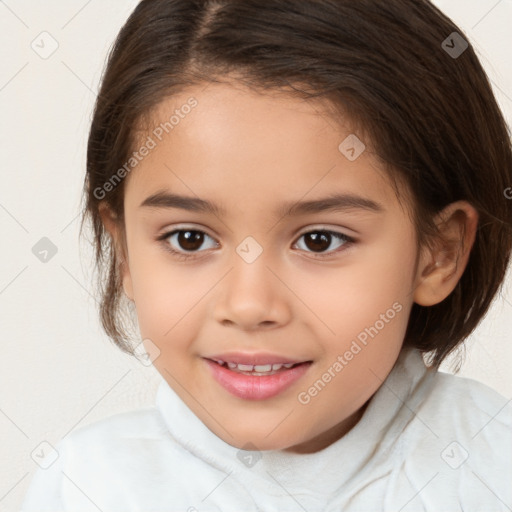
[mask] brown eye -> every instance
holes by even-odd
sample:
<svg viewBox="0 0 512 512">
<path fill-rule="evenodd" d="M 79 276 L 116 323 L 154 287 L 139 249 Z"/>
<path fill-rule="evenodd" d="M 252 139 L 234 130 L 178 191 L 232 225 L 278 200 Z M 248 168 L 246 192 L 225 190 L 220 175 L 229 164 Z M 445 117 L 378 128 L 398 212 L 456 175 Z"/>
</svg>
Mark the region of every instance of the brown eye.
<svg viewBox="0 0 512 512">
<path fill-rule="evenodd" d="M 321 252 L 329 248 L 331 241 L 331 235 L 327 233 L 323 232 L 314 232 L 304 235 L 305 245 L 311 250 L 316 252 L 317 251 Z"/>
<path fill-rule="evenodd" d="M 319 230 L 317 231 L 311 231 L 302 235 L 299 239 L 304 241 L 301 243 L 297 242 L 297 246 L 303 250 L 321 255 L 325 254 L 328 255 L 332 253 L 338 252 L 340 247 L 356 242 L 351 238 L 341 233 L 324 230 Z M 305 247 L 300 247 L 301 244 Z M 332 246 L 334 242 L 334 248 Z"/>
<path fill-rule="evenodd" d="M 159 237 L 169 251 L 185 255 L 204 252 L 204 249 L 214 248 L 218 246 L 213 238 L 201 230 L 185 229 L 171 231 Z"/>
<path fill-rule="evenodd" d="M 200 248 L 204 241 L 204 233 L 197 231 L 179 231 L 178 234 L 177 241 L 180 247 L 181 248 L 187 251 L 195 251 Z"/>
</svg>

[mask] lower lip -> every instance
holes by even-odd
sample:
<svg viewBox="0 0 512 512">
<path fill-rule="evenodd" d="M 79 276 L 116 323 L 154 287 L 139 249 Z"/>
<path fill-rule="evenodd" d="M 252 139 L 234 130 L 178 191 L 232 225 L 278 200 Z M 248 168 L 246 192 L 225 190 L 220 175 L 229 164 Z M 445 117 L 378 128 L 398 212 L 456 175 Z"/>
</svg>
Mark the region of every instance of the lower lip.
<svg viewBox="0 0 512 512">
<path fill-rule="evenodd" d="M 232 394 L 240 398 L 248 400 L 264 400 L 275 396 L 282 392 L 303 376 L 307 371 L 311 364 L 310 362 L 300 364 L 294 367 L 287 369 L 283 369 L 272 375 L 264 376 L 253 376 L 240 373 L 233 371 L 226 367 L 220 365 L 213 361 L 206 359 L 206 360 L 215 380 L 225 389 Z"/>
</svg>

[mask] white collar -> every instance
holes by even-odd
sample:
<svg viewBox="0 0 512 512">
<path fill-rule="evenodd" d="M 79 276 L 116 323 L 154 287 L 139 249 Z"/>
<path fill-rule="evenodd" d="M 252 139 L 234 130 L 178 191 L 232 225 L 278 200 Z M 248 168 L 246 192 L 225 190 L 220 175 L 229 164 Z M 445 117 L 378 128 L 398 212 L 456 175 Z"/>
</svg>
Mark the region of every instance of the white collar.
<svg viewBox="0 0 512 512">
<path fill-rule="evenodd" d="M 203 460 L 207 464 L 228 473 L 235 473 L 240 481 L 249 481 L 251 485 L 264 485 L 270 478 L 276 480 L 290 493 L 299 493 L 309 489 L 321 495 L 331 495 L 356 477 L 360 480 L 366 473 L 375 475 L 376 466 L 382 465 L 381 471 L 385 471 L 388 450 L 414 414 L 414 410 L 424 393 L 413 394 L 415 389 L 426 384 L 436 372 L 428 371 L 419 349 L 403 349 L 391 372 L 371 399 L 359 422 L 344 436 L 321 451 L 309 454 L 300 454 L 276 450 L 263 451 L 260 458 L 252 467 L 242 462 L 243 456 L 253 454 L 229 445 L 207 428 L 163 379 L 156 395 L 156 404 L 162 415 L 172 438 L 193 456 Z"/>
</svg>

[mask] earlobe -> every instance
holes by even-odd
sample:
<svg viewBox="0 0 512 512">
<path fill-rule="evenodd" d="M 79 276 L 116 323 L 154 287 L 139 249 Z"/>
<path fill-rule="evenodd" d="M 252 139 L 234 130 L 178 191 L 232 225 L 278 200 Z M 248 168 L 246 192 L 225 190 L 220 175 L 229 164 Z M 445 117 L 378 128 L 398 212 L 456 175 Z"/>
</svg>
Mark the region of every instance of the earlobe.
<svg viewBox="0 0 512 512">
<path fill-rule="evenodd" d="M 439 229 L 440 235 L 435 241 L 432 248 L 423 248 L 418 264 L 413 297 L 414 302 L 423 306 L 430 306 L 441 302 L 453 291 L 461 277 L 467 265 L 471 249 L 475 240 L 478 221 L 478 213 L 472 205 L 465 201 L 458 201 L 447 206 L 435 219 Z"/>
<path fill-rule="evenodd" d="M 102 221 L 104 227 L 110 234 L 114 238 L 112 239 L 116 239 L 117 231 L 117 219 L 115 215 L 107 204 L 103 202 L 101 202 L 98 207 L 98 211 Z"/>
<path fill-rule="evenodd" d="M 134 301 L 133 289 L 131 276 L 128 264 L 125 260 L 121 264 L 121 269 L 123 289 L 126 296 L 132 301 Z"/>
<path fill-rule="evenodd" d="M 121 276 L 123 289 L 126 296 L 133 301 L 133 289 L 128 260 L 125 254 L 125 249 L 126 245 L 125 240 L 121 231 L 123 227 L 119 225 L 119 221 L 108 205 L 104 203 L 100 203 L 99 208 L 99 213 L 105 228 L 112 238 L 114 248 Z"/>
</svg>

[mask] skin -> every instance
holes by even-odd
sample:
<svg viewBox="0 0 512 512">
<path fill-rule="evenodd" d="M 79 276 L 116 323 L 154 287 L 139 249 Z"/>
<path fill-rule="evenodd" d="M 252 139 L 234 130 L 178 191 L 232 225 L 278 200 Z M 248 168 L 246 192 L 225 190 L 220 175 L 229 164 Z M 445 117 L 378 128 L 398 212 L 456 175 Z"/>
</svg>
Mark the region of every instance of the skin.
<svg viewBox="0 0 512 512">
<path fill-rule="evenodd" d="M 321 102 L 307 102 L 281 94 L 259 94 L 233 82 L 192 88 L 160 104 L 153 117 L 155 127 L 194 95 L 199 104 L 127 175 L 124 201 L 125 226 L 102 204 L 101 216 L 121 253 L 124 292 L 135 303 L 141 335 L 159 348 L 160 356 L 152 362 L 173 389 L 208 428 L 230 445 L 242 447 L 250 442 L 260 450 L 277 449 L 309 454 L 325 448 L 349 431 L 360 418 L 367 403 L 390 372 L 400 352 L 412 304 L 431 305 L 442 301 L 453 290 L 467 263 L 478 220 L 473 206 L 461 201 L 448 206 L 438 217 L 445 240 L 431 250 L 417 250 L 415 231 L 409 214 L 399 202 L 379 160 L 372 154 L 370 141 L 365 140 L 366 150 L 354 161 L 349 161 L 337 147 L 353 130 L 345 117 L 337 124 L 323 112 Z M 306 374 L 283 393 L 267 400 L 244 400 L 230 394 L 213 379 L 202 356 L 229 351 L 266 351 L 313 363 Z M 402 310 L 307 404 L 299 403 L 298 394 L 307 390 L 351 345 L 352 341 L 397 302 Z M 293 203 L 326 197 L 334 192 L 355 194 L 380 203 L 382 212 L 353 209 L 291 216 L 275 213 L 284 201 Z M 146 197 L 163 189 L 179 194 L 209 200 L 225 210 L 223 215 L 178 209 L 139 207 Z M 205 231 L 204 241 L 196 243 L 196 258 L 182 261 L 164 249 L 166 245 L 185 253 L 176 236 L 157 242 L 156 237 L 179 228 Z M 334 237 L 327 240 L 325 249 L 319 249 L 302 235 L 327 229 L 355 238 L 350 246 Z M 247 236 L 253 237 L 264 250 L 254 262 L 248 264 L 235 250 Z"/>
</svg>

